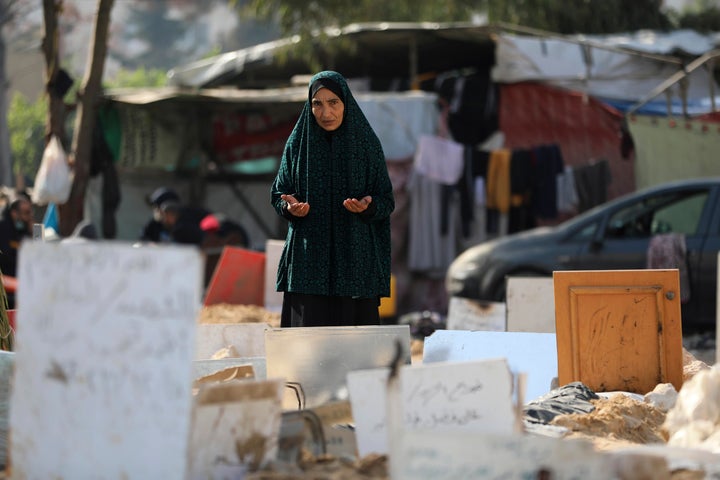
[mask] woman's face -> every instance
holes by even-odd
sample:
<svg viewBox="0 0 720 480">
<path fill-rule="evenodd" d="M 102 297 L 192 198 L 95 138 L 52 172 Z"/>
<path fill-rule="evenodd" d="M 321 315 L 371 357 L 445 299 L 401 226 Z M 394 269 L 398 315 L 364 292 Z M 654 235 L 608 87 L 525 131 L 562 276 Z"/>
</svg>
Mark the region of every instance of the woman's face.
<svg viewBox="0 0 720 480">
<path fill-rule="evenodd" d="M 344 104 L 337 95 L 327 88 L 320 88 L 313 97 L 311 101 L 312 112 L 318 124 L 326 131 L 333 131 L 340 127 L 342 123 L 344 115 Z"/>
</svg>

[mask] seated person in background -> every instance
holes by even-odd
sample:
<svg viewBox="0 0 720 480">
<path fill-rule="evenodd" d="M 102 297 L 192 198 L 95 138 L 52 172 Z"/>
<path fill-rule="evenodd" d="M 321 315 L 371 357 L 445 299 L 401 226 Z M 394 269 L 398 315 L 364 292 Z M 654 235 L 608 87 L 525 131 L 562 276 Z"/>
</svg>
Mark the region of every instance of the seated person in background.
<svg viewBox="0 0 720 480">
<path fill-rule="evenodd" d="M 161 215 L 161 221 L 164 231 L 162 232 L 160 242 L 201 245 L 204 237 L 204 233 L 200 226 L 195 210 L 181 205 L 177 201 L 165 201 L 160 207 Z"/>
<path fill-rule="evenodd" d="M 160 187 L 151 193 L 146 199 L 147 203 L 152 209 L 152 218 L 144 225 L 139 240 L 149 242 L 160 242 L 167 233 L 162 223 L 162 213 L 160 209 L 161 205 L 167 201 L 172 201 L 179 202 L 181 197 L 172 189 L 164 187 Z"/>
<path fill-rule="evenodd" d="M 205 254 L 205 286 L 209 285 L 225 246 L 232 246 L 244 248 L 248 248 L 250 242 L 249 237 L 245 229 L 238 223 L 230 219 L 222 213 L 211 213 L 202 219 L 200 226 L 204 234 L 202 245 L 202 249 Z"/>
<path fill-rule="evenodd" d="M 26 197 L 21 196 L 11 202 L 6 208 L 0 221 L 0 272 L 4 275 L 15 277 L 17 265 L 17 254 L 21 241 L 27 238 L 32 238 L 33 218 L 32 204 Z"/>
<path fill-rule="evenodd" d="M 164 219 L 165 215 L 161 207 L 166 203 L 173 205 L 172 209 L 181 211 L 181 218 L 183 226 L 192 222 L 199 227 L 200 221 L 211 212 L 203 208 L 187 206 L 181 205 L 181 200 L 179 195 L 173 189 L 165 187 L 159 187 L 150 194 L 147 198 L 147 202 L 151 207 L 153 212 L 153 216 L 145 225 L 142 230 L 139 240 L 146 242 L 178 242 L 173 237 L 172 232 L 168 230 L 167 223 Z M 174 217 L 169 220 L 169 223 L 174 223 L 176 219 Z M 179 242 L 182 243 L 196 243 L 194 242 Z"/>
<path fill-rule="evenodd" d="M 211 213 L 202 219 L 200 226 L 204 233 L 205 238 L 203 242 L 203 247 L 214 247 L 222 245 L 233 245 L 243 247 L 249 247 L 249 236 L 243 227 L 238 223 L 230 219 L 226 215 L 219 213 Z"/>
<path fill-rule="evenodd" d="M 18 249 L 23 240 L 32 238 L 33 218 L 32 204 L 25 196 L 21 196 L 9 203 L 3 212 L 2 218 L 0 221 L 0 272 L 3 276 L 16 277 L 17 273 Z M 15 296 L 14 292 L 7 291 L 8 309 L 15 309 Z"/>
</svg>

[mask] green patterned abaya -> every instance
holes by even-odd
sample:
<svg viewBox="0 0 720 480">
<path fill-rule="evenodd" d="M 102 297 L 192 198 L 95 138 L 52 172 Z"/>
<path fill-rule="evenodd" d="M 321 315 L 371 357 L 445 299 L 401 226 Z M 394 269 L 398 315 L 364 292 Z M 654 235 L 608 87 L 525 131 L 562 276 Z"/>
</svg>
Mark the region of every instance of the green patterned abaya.
<svg viewBox="0 0 720 480">
<path fill-rule="evenodd" d="M 287 142 L 277 176 L 272 186 L 271 200 L 276 212 L 289 220 L 289 230 L 279 264 L 276 287 L 278 291 L 300 294 L 369 299 L 390 295 L 390 215 L 394 208 L 392 188 L 380 142 L 350 91 L 344 78 L 336 72 L 326 71 L 317 74 L 310 80 L 310 87 L 317 79 L 330 78 L 340 87 L 345 110 L 343 122 L 337 130 L 329 133 L 320 127 L 313 116 L 309 97 Z M 307 202 L 310 207 L 307 217 L 295 217 L 287 213 L 281 194 L 291 194 L 300 202 Z M 347 197 L 360 199 L 368 195 L 373 196 L 369 208 L 361 213 L 351 213 L 342 204 Z"/>
</svg>

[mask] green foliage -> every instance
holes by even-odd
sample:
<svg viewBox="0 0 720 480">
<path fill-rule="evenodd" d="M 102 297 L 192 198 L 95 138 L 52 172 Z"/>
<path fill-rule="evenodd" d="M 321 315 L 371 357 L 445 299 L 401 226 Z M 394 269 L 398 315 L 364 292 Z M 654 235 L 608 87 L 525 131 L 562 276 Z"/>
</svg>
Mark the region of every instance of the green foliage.
<svg viewBox="0 0 720 480">
<path fill-rule="evenodd" d="M 134 70 L 123 69 L 118 71 L 114 77 L 106 82 L 106 87 L 110 88 L 125 87 L 131 88 L 146 87 L 160 87 L 166 85 L 167 77 L 165 71 L 160 69 L 148 69 L 141 67 Z"/>
<path fill-rule="evenodd" d="M 692 12 L 685 13 L 679 20 L 679 26 L 682 28 L 687 28 L 696 30 L 700 32 L 715 32 L 720 31 L 720 8 L 716 7 L 712 7 L 702 11 Z"/>
<path fill-rule="evenodd" d="M 45 143 L 45 124 L 48 108 L 47 98 L 43 96 L 32 104 L 21 93 L 16 93 L 11 100 L 8 115 L 8 122 L 10 134 L 10 140 L 14 169 L 14 173 L 21 173 L 33 177 L 37 169 L 41 159 Z"/>
<path fill-rule="evenodd" d="M 343 27 L 352 23 L 373 22 L 439 22 L 470 21 L 477 2 L 472 0 L 448 0 L 440 3 L 435 0 L 398 0 L 390 2 L 375 0 L 333 0 L 317 1 L 295 0 L 250 0 L 244 1 L 234 0 L 230 2 L 238 9 L 240 15 L 262 20 L 273 20 L 279 25 L 282 35 L 298 35 L 305 40 L 312 38 L 312 42 L 304 41 L 279 55 L 281 61 L 287 59 L 291 54 L 293 58 L 305 60 L 310 70 L 317 70 L 321 64 L 332 65 L 332 56 L 341 51 L 355 48 L 346 40 L 327 43 L 328 34 L 325 29 Z"/>
<path fill-rule="evenodd" d="M 448 0 L 440 3 L 435 0 L 398 0 L 391 2 L 376 0 L 318 0 L 314 1 L 298 0 L 250 0 L 246 2 L 236 1 L 232 2 L 241 13 L 264 19 L 275 19 L 279 24 L 284 35 L 304 34 L 328 27 L 343 26 L 351 23 L 383 21 L 394 22 L 412 21 L 443 22 L 470 21 L 473 15 L 485 14 L 491 23 L 505 23 L 566 34 L 581 33 L 608 33 L 630 31 L 641 29 L 667 29 L 672 27 L 671 22 L 662 10 L 663 0 Z"/>
<path fill-rule="evenodd" d="M 326 27 L 343 26 L 352 23 L 385 21 L 390 22 L 438 22 L 469 21 L 472 15 L 477 9 L 478 2 L 470 0 L 448 0 L 444 2 L 433 0 L 397 0 L 392 2 L 373 0 L 349 0 L 317 1 L 295 0 L 251 0 L 246 2 L 232 2 L 240 12 L 261 19 L 272 19 L 278 22 L 284 34 L 298 34 L 315 31 Z"/>
<path fill-rule="evenodd" d="M 312 68 L 321 63 L 329 64 L 328 59 L 321 56 L 333 54 L 325 41 L 327 34 L 323 33 L 328 28 L 343 27 L 352 23 L 371 22 L 468 22 L 476 17 L 485 16 L 490 23 L 515 25 L 564 34 L 586 33 L 593 34 L 633 31 L 639 29 L 667 29 L 672 27 L 671 21 L 662 10 L 663 0 L 448 0 L 441 2 L 434 0 L 398 0 L 391 2 L 383 0 L 231 0 L 231 4 L 243 15 L 264 20 L 272 19 L 279 24 L 282 35 L 300 35 L 302 39 L 313 38 L 312 44 L 306 41 L 292 47 L 285 55 L 304 59 Z M 332 46 L 335 50 L 353 48 L 348 43 L 332 42 Z"/>
<path fill-rule="evenodd" d="M 663 0 L 490 0 L 485 0 L 489 21 L 494 22 L 502 22 L 564 34 L 597 34 L 634 31 L 640 29 L 655 29 L 664 30 L 671 27 L 670 21 L 662 10 Z"/>
</svg>

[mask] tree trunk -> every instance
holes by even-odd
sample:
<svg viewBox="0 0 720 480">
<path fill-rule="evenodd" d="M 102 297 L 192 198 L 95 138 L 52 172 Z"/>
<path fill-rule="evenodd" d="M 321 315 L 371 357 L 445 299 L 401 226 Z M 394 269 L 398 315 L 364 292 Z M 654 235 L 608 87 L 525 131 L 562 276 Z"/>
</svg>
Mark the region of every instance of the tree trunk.
<svg viewBox="0 0 720 480">
<path fill-rule="evenodd" d="M 7 77 L 6 63 L 7 59 L 7 49 L 3 27 L 7 21 L 9 14 L 5 9 L 9 8 L 7 2 L 3 2 L 0 13 L 0 185 L 13 186 L 14 182 L 12 174 L 12 166 L 9 128 L 7 115 L 9 107 L 9 83 Z"/>
<path fill-rule="evenodd" d="M 91 52 L 89 53 L 88 66 L 83 83 L 78 94 L 78 107 L 71 150 L 73 159 L 74 179 L 69 199 L 65 204 L 59 206 L 59 227 L 61 236 L 68 236 L 83 219 L 85 198 L 90 168 L 93 133 L 96 121 L 96 107 L 101 93 L 103 73 L 107 50 L 107 43 L 111 12 L 114 0 L 99 0 Z"/>
<path fill-rule="evenodd" d="M 68 145 L 64 128 L 66 113 L 66 108 L 62 97 L 52 94 L 53 90 L 52 85 L 57 81 L 60 70 L 59 63 L 59 44 L 58 15 L 62 7 L 62 0 L 43 0 L 43 7 L 45 34 L 42 43 L 42 50 L 45 57 L 46 72 L 46 89 L 49 94 L 48 113 L 46 124 L 46 146 L 52 135 L 56 135 L 66 149 Z"/>
</svg>

